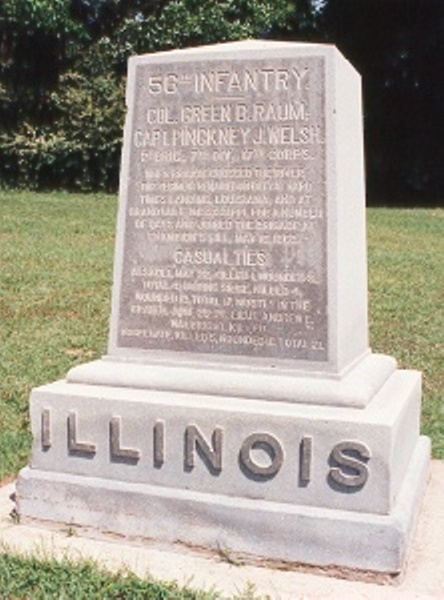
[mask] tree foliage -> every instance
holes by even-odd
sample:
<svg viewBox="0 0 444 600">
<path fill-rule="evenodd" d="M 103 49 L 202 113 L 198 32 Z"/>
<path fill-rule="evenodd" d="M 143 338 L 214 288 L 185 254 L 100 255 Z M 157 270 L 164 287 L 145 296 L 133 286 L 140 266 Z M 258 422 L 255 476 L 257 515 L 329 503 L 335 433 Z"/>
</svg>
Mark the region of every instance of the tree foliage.
<svg viewBox="0 0 444 600">
<path fill-rule="evenodd" d="M 80 48 L 85 41 L 85 35 L 78 23 L 72 20 L 70 15 L 69 4 L 66 0 L 1 0 L 0 9 L 0 123 L 5 130 L 13 130 L 31 115 L 34 122 L 39 123 L 49 119 L 48 99 L 51 91 L 58 82 L 59 75 L 73 57 L 75 50 Z"/>
<path fill-rule="evenodd" d="M 119 73 L 125 73 L 127 60 L 131 55 L 254 37 L 262 38 L 270 36 L 275 27 L 289 25 L 295 7 L 286 0 L 222 0 L 218 2 L 211 0 L 171 0 L 167 2 L 150 2 L 150 10 L 142 9 L 143 3 L 138 0 L 128 0 L 124 3 L 117 0 L 104 0 L 101 5 L 119 5 L 121 11 L 112 18 L 108 18 L 106 27 L 101 23 L 106 31 L 90 49 L 90 56 L 84 59 L 83 64 L 96 72 L 101 67 Z M 76 0 L 81 3 L 87 0 Z M 93 25 L 94 30 L 99 27 Z"/>
<path fill-rule="evenodd" d="M 272 36 L 273 28 L 286 29 L 295 10 L 294 3 L 284 0 L 166 0 L 5 0 L 0 9 L 0 170 L 3 181 L 11 185 L 34 187 L 68 187 L 80 189 L 115 189 L 117 184 L 124 101 L 123 93 L 127 59 L 131 55 L 188 46 L 254 37 Z"/>
<path fill-rule="evenodd" d="M 318 26 L 317 37 L 323 41 L 335 43 L 362 75 L 364 95 L 367 177 L 370 199 L 392 203 L 428 202 L 439 203 L 444 193 L 444 171 L 442 167 L 442 153 L 444 78 L 444 1 L 436 0 L 331 0 L 325 4 Z"/>
<path fill-rule="evenodd" d="M 116 189 L 124 104 L 123 94 L 127 60 L 130 55 L 247 38 L 302 39 L 336 44 L 363 76 L 367 173 L 367 187 L 371 199 L 405 202 L 425 198 L 438 203 L 444 192 L 444 171 L 441 166 L 442 102 L 444 91 L 444 2 L 440 0 L 144 0 L 0 0 L 0 178 L 4 184 L 37 187 L 73 187 L 83 189 Z"/>
</svg>

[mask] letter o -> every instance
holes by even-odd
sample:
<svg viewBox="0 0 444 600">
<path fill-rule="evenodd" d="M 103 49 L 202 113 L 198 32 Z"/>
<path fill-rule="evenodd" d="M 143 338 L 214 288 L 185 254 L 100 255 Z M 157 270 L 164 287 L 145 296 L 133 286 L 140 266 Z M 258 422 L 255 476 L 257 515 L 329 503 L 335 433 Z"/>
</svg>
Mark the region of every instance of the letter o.
<svg viewBox="0 0 444 600">
<path fill-rule="evenodd" d="M 266 433 L 253 433 L 245 439 L 241 447 L 239 457 L 242 466 L 253 475 L 266 478 L 274 477 L 278 472 L 282 466 L 284 458 L 284 451 L 279 441 L 273 435 Z M 268 454 L 271 461 L 268 466 L 261 465 L 254 461 L 251 454 L 252 449 L 260 447 Z"/>
</svg>

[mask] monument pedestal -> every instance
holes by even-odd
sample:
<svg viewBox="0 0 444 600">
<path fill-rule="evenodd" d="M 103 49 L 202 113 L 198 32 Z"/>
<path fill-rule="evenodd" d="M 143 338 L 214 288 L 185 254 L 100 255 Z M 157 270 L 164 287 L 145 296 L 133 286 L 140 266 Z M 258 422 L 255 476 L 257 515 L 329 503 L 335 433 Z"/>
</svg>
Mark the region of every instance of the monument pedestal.
<svg viewBox="0 0 444 600">
<path fill-rule="evenodd" d="M 429 441 L 419 436 L 421 386 L 418 372 L 397 370 L 394 358 L 370 353 L 368 342 L 365 208 L 360 77 L 334 46 L 249 41 L 130 58 L 127 88 L 128 113 L 125 127 L 108 357 L 70 370 L 66 379 L 32 391 L 31 414 L 34 443 L 31 465 L 18 479 L 18 508 L 20 516 L 75 524 L 109 532 L 244 554 L 256 559 L 394 572 L 400 572 L 427 474 Z"/>
<path fill-rule="evenodd" d="M 152 389 L 203 394 L 214 396 L 228 396 L 268 401 L 353 407 L 362 408 L 366 406 L 396 368 L 396 362 L 393 357 L 368 352 L 344 372 L 339 374 L 332 373 L 310 372 L 282 366 L 248 365 L 244 360 L 237 365 L 221 361 L 211 363 L 178 357 L 168 361 L 161 357 L 155 362 L 145 363 L 141 360 L 106 356 L 102 359 L 81 365 L 72 369 L 67 375 L 67 382 L 141 389 Z"/>
<path fill-rule="evenodd" d="M 104 373 L 101 361 L 76 369 L 69 377 L 77 382 L 59 381 L 32 391 L 31 412 L 34 441 L 32 465 L 20 473 L 18 484 L 19 511 L 22 516 L 91 527 L 100 531 L 177 543 L 216 550 L 220 547 L 252 558 L 393 572 L 401 570 L 427 473 L 430 452 L 428 439 L 419 437 L 420 374 L 413 371 L 392 370 L 364 408 L 269 401 L 209 394 L 98 385 L 94 373 Z M 126 369 L 139 373 L 139 385 L 149 375 L 150 367 L 126 364 Z M 367 380 L 361 381 L 363 390 L 374 388 L 375 374 L 367 368 Z M 372 362 L 388 369 L 389 357 L 373 356 Z M 105 372 L 118 378 L 117 364 L 107 363 L 115 368 Z M 326 385 L 325 378 L 317 381 L 320 390 Z M 78 380 L 82 374 L 90 381 L 82 383 Z"/>
<path fill-rule="evenodd" d="M 254 562 L 286 562 L 331 567 L 340 567 L 396 574 L 402 570 L 417 514 L 425 487 L 429 461 L 429 439 L 421 436 L 410 462 L 397 503 L 389 515 L 380 515 L 248 499 L 178 490 L 155 486 L 37 470 L 26 468 L 21 472 L 18 489 L 20 514 L 26 517 L 88 527 L 96 531 L 183 545 L 216 552 L 225 551 L 233 558 L 239 557 Z"/>
</svg>

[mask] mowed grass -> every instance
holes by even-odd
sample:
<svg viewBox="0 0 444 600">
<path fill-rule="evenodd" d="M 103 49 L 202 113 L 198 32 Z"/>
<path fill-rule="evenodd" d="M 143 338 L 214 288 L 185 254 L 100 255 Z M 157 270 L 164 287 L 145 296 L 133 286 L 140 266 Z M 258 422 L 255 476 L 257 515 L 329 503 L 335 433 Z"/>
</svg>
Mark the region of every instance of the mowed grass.
<svg viewBox="0 0 444 600">
<path fill-rule="evenodd" d="M 28 396 L 32 387 L 63 377 L 74 364 L 100 356 L 105 351 L 110 307 L 115 219 L 117 202 L 115 197 L 103 195 L 43 194 L 14 192 L 0 192 L 0 431 L 0 480 L 9 474 L 14 474 L 27 460 L 31 442 L 28 419 Z"/>
<path fill-rule="evenodd" d="M 423 376 L 422 432 L 431 437 L 434 457 L 444 459 L 444 209 L 405 209 L 371 208 L 368 213 L 369 299 L 370 337 L 372 349 L 376 352 L 390 354 L 396 358 L 400 367 L 421 370 Z"/>
<path fill-rule="evenodd" d="M 148 577 L 141 579 L 129 573 L 112 574 L 101 569 L 93 563 L 82 562 L 76 563 L 67 560 L 60 562 L 51 559 L 42 561 L 37 559 L 13 556 L 0 552 L 0 599 L 65 600 L 113 600 L 145 600 L 211 600 L 221 596 L 211 592 L 206 593 L 172 583 L 165 583 Z M 247 595 L 239 596 L 240 600 Z"/>
</svg>

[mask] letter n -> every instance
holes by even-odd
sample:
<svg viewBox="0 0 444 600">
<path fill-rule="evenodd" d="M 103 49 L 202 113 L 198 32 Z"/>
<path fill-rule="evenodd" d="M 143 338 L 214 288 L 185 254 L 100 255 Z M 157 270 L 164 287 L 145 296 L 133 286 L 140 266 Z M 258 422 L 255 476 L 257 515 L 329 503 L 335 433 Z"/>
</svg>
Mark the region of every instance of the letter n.
<svg viewBox="0 0 444 600">
<path fill-rule="evenodd" d="M 205 464 L 210 472 L 215 475 L 220 473 L 222 469 L 222 453 L 223 429 L 219 427 L 215 428 L 212 434 L 211 441 L 211 446 L 202 433 L 196 425 L 193 424 L 186 427 L 185 434 L 184 465 L 186 471 L 191 471 L 195 466 L 195 453 L 199 454 L 201 459 Z"/>
</svg>

